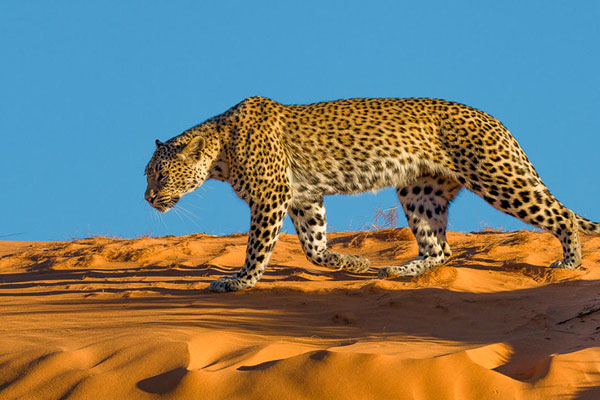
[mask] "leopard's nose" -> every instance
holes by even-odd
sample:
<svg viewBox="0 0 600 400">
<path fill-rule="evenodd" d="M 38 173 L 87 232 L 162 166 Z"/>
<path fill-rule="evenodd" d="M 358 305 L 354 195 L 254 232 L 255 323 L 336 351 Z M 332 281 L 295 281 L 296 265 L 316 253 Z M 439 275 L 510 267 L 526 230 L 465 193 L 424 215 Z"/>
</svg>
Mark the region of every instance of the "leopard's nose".
<svg viewBox="0 0 600 400">
<path fill-rule="evenodd" d="M 156 192 L 154 189 L 148 188 L 145 193 L 145 197 L 146 201 L 152 204 L 156 198 L 157 193 Z"/>
</svg>

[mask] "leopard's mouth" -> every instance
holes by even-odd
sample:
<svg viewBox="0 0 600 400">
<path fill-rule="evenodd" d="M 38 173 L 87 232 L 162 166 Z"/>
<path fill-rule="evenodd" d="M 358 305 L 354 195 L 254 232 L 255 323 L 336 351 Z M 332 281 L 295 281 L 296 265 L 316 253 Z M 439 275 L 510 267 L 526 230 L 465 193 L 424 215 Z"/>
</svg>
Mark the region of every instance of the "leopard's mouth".
<svg viewBox="0 0 600 400">
<path fill-rule="evenodd" d="M 173 208 L 179 200 L 181 196 L 162 196 L 160 197 L 156 197 L 152 199 L 148 199 L 149 204 L 154 208 L 162 213 L 166 212 Z"/>
</svg>

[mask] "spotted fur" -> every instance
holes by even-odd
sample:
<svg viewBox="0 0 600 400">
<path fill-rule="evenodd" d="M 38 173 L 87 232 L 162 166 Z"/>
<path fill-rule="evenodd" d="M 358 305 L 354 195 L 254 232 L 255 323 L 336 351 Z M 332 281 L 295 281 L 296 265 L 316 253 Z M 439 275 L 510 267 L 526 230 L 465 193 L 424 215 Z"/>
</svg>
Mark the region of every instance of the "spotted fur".
<svg viewBox="0 0 600 400">
<path fill-rule="evenodd" d="M 163 143 L 157 141 L 157 148 L 146 169 L 148 184 L 145 197 L 152 206 L 163 212 L 169 210 L 181 197 L 211 178 L 229 182 L 237 194 L 250 205 L 251 221 L 245 264 L 236 275 L 215 280 L 209 288 L 218 292 L 232 291 L 251 287 L 259 280 L 267 265 L 286 214 L 290 214 L 307 258 L 318 265 L 361 273 L 369 268 L 369 261 L 363 257 L 340 254 L 327 249 L 324 195 L 371 191 L 394 185 L 419 248 L 419 256 L 405 265 L 384 267 L 379 272 L 379 277 L 415 276 L 447 261 L 452 254 L 445 233 L 449 204 L 463 186 L 479 195 L 494 207 L 527 223 L 552 233 L 562 242 L 563 260 L 553 263 L 553 267 L 575 269 L 581 266 L 581 251 L 578 231 L 600 234 L 600 225 L 576 215 L 560 203 L 547 189 L 515 139 L 497 119 L 481 111 L 461 104 L 435 99 L 353 99 L 302 105 L 283 105 L 263 97 L 251 97 L 221 114 Z"/>
</svg>

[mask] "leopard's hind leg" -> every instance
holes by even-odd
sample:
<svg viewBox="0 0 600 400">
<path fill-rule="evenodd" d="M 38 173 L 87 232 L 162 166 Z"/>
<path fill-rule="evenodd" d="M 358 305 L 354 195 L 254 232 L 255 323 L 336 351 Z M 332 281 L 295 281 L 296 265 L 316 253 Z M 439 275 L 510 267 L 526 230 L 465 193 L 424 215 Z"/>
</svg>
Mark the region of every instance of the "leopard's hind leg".
<svg viewBox="0 0 600 400">
<path fill-rule="evenodd" d="M 490 204 L 499 210 L 515 217 L 526 223 L 547 231 L 553 234 L 561 243 L 563 251 L 563 260 L 557 261 L 551 264 L 552 268 L 578 269 L 582 263 L 579 233 L 579 226 L 575 214 L 556 199 L 541 181 L 537 175 L 532 173 L 527 173 L 512 179 L 512 185 L 502 185 L 509 179 L 501 176 L 494 177 L 499 184 L 488 184 L 469 182 L 465 185 L 485 199 Z"/>
<path fill-rule="evenodd" d="M 409 225 L 418 243 L 419 255 L 413 260 L 403 265 L 385 267 L 379 270 L 378 278 L 392 278 L 402 276 L 416 276 L 431 268 L 446 262 L 451 255 L 451 250 L 446 238 L 446 231 L 448 207 L 450 202 L 456 195 L 462 186 L 458 182 L 446 177 L 437 175 L 422 177 L 413 184 L 397 189 L 398 196 L 402 204 Z"/>
</svg>

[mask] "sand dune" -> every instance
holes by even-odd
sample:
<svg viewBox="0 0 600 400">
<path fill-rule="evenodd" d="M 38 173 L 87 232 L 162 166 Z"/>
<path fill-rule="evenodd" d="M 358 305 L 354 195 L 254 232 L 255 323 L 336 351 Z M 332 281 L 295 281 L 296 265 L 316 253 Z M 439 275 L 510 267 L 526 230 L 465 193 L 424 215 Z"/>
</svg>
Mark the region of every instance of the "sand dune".
<svg viewBox="0 0 600 400">
<path fill-rule="evenodd" d="M 94 238 L 67 242 L 0 242 L 0 399 L 372 399 L 600 399 L 600 237 L 583 237 L 584 269 L 579 271 L 552 270 L 545 267 L 562 255 L 559 242 L 548 234 L 531 232 L 448 234 L 455 253 L 448 264 L 415 279 L 384 281 L 375 279 L 377 267 L 405 262 L 416 255 L 416 245 L 408 228 L 396 230 L 330 234 L 332 247 L 339 252 L 367 255 L 374 266 L 366 275 L 335 272 L 312 265 L 305 259 L 295 235 L 282 234 L 264 278 L 252 290 L 218 295 L 207 291 L 210 280 L 237 272 L 244 258 L 247 235 L 220 237 L 201 235 L 178 237 L 127 239 Z"/>
</svg>

